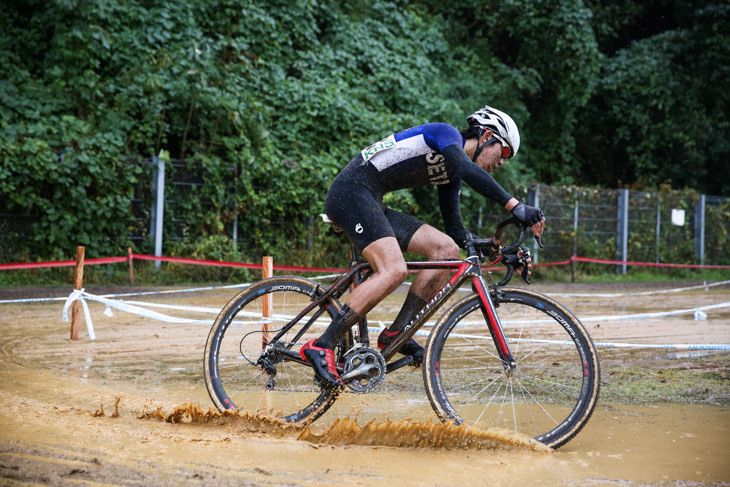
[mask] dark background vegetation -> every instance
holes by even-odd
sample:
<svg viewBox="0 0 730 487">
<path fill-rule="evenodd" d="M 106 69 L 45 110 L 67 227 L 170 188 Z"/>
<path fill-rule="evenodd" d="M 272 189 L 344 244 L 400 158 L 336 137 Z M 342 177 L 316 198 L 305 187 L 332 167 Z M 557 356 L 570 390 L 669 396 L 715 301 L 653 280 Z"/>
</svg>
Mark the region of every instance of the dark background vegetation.
<svg viewBox="0 0 730 487">
<path fill-rule="evenodd" d="M 209 207 L 184 254 L 222 258 L 232 211 L 238 213 L 239 232 L 255 240 L 261 253 L 303 247 L 304 230 L 311 214 L 320 212 L 329 182 L 361 148 L 391 133 L 425 122 L 444 121 L 463 129 L 465 116 L 486 103 L 510 113 L 521 128 L 522 143 L 518 157 L 498 172 L 497 179 L 510 190 L 536 181 L 548 184 L 651 190 L 668 187 L 730 197 L 729 152 L 730 5 L 727 1 L 467 0 L 461 2 L 348 0 L 146 1 L 31 0 L 5 3 L 0 20 L 0 214 L 20 216 L 32 225 L 17 255 L 26 259 L 71 258 L 76 245 L 89 245 L 87 256 L 121 255 L 128 244 L 130 204 L 143 173 L 139 161 L 156 154 L 204 167 Z M 428 219 L 435 193 L 426 189 L 394 195 L 392 203 Z M 292 223 L 289 230 L 269 223 L 284 220 Z M 229 257 L 245 259 L 255 256 L 232 253 Z"/>
</svg>

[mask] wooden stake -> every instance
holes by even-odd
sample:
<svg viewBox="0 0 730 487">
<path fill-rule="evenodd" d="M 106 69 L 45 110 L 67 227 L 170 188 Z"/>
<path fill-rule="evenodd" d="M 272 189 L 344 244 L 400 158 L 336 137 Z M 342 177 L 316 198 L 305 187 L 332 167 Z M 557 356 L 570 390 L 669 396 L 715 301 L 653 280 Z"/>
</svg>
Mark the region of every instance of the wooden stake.
<svg viewBox="0 0 730 487">
<path fill-rule="evenodd" d="M 262 350 L 266 347 L 270 338 L 271 326 L 267 319 L 273 317 L 273 302 L 271 293 L 263 295 L 263 321 Z M 271 395 L 269 390 L 264 390 L 260 407 L 259 412 L 267 415 L 271 413 Z M 269 256 L 264 256 L 262 265 L 263 277 L 265 279 L 273 276 L 273 258 Z"/>
<path fill-rule="evenodd" d="M 273 303 L 271 293 L 263 295 L 263 316 L 264 320 L 263 327 L 263 331 L 262 348 L 265 348 L 269 341 L 271 328 L 267 320 L 273 316 Z M 263 259 L 263 278 L 265 279 L 273 276 L 273 258 L 269 256 L 265 256 Z"/>
<path fill-rule="evenodd" d="M 575 283 L 575 259 L 573 259 L 575 258 L 571 259 L 571 283 Z"/>
<path fill-rule="evenodd" d="M 133 255 L 132 248 L 128 247 L 129 270 L 130 280 L 130 284 L 133 284 L 134 280 L 133 261 Z"/>
<path fill-rule="evenodd" d="M 74 290 L 81 290 L 83 286 L 84 259 L 85 255 L 85 247 L 81 246 L 78 246 L 76 256 L 75 276 L 74 285 Z M 77 300 L 72 304 L 72 318 L 70 334 L 70 340 L 78 340 L 79 322 L 81 311 L 81 302 Z"/>
</svg>

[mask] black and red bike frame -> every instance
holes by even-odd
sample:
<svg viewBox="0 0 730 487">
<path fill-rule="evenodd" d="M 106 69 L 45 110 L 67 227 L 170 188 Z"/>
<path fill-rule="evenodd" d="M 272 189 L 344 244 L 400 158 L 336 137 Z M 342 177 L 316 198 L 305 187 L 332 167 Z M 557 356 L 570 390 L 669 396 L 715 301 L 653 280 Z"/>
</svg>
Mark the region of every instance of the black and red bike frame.
<svg viewBox="0 0 730 487">
<path fill-rule="evenodd" d="M 495 344 L 496 349 L 505 369 L 514 369 L 516 365 L 505 336 L 488 286 L 484 278 L 481 263 L 481 248 L 499 252 L 501 232 L 498 236 L 490 239 L 468 239 L 467 244 L 467 257 L 463 260 L 457 260 L 406 262 L 408 271 L 455 269 L 454 274 L 406 327 L 396 340 L 381 351 L 387 364 L 397 352 L 460 287 L 464 283 L 471 280 L 472 288 L 478 295 L 482 303 L 481 309 Z M 293 326 L 309 313 L 315 311 L 291 342 L 296 343 L 301 337 L 326 311 L 331 299 L 338 299 L 353 285 L 357 285 L 372 274 L 372 266 L 360 258 L 353 246 L 351 252 L 352 259 L 349 267 L 328 290 L 317 286 L 311 303 L 277 333 L 269 343 L 275 347 L 275 353 L 286 356 L 288 360 L 304 363 L 296 351 L 276 347 L 277 341 Z M 363 318 L 359 325 L 358 342 L 369 346 L 367 319 Z M 388 364 L 386 372 L 391 372 L 413 361 L 413 357 L 407 356 Z M 500 252 L 507 253 L 514 251 L 524 238 L 524 227 L 520 227 L 520 236 L 517 242 Z M 509 275 L 503 282 L 508 281 L 512 274 L 512 268 L 508 267 Z M 499 258 L 492 263 L 499 262 Z"/>
</svg>

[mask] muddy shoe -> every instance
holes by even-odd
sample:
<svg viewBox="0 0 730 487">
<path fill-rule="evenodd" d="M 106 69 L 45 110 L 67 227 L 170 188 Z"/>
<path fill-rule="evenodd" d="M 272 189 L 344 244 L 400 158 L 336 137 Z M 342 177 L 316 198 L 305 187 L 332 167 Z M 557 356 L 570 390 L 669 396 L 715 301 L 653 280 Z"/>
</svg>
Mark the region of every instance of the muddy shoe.
<svg viewBox="0 0 730 487">
<path fill-rule="evenodd" d="M 341 387 L 344 385 L 340 378 L 335 365 L 335 356 L 333 351 L 328 349 L 317 347 L 314 344 L 317 339 L 312 339 L 303 346 L 299 353 L 301 358 L 311 365 L 315 373 L 315 378 L 321 382 L 326 387 Z"/>
<path fill-rule="evenodd" d="M 421 364 L 425 350 L 423 346 L 413 338 L 410 338 L 398 352 L 403 355 L 411 355 L 414 359 L 412 365 L 416 366 Z M 397 338 L 400 333 L 398 330 L 392 332 L 385 328 L 378 337 L 378 347 L 382 349 L 391 344 Z"/>
</svg>

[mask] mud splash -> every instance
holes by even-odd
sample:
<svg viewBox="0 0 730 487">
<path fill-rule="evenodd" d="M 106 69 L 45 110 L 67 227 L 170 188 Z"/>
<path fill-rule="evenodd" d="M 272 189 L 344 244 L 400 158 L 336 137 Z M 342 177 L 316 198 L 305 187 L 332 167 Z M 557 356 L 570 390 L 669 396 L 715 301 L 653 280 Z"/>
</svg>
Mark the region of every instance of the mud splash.
<svg viewBox="0 0 730 487">
<path fill-rule="evenodd" d="M 416 422 L 409 420 L 375 422 L 374 420 L 362 425 L 348 417 L 337 419 L 324 434 L 316 434 L 308 427 L 299 435 L 298 440 L 319 444 L 338 445 L 383 446 L 402 448 L 418 448 L 460 450 L 485 450 L 551 452 L 550 448 L 526 436 L 498 429 L 481 430 L 465 425 L 456 426 L 452 423 Z"/>
<path fill-rule="evenodd" d="M 260 433 L 279 436 L 293 436 L 302 431 L 304 426 L 286 422 L 276 417 L 239 411 L 241 410 L 220 412 L 210 407 L 206 412 L 199 404 L 187 403 L 177 407 L 169 414 L 164 413 L 161 406 L 152 412 L 144 411 L 137 419 L 157 419 L 170 423 L 193 424 L 209 424 L 217 426 L 232 426 L 245 432 L 254 433 Z"/>
<path fill-rule="evenodd" d="M 238 411 L 220 412 L 212 408 L 205 410 L 198 404 L 188 403 L 177 407 L 169 415 L 160 407 L 153 411 L 143 411 L 137 419 L 153 419 L 178 424 L 203 424 L 217 426 L 230 426 L 246 433 L 257 433 L 275 437 L 296 437 L 297 440 L 319 445 L 350 446 L 381 446 L 408 449 L 485 450 L 551 452 L 550 448 L 526 436 L 499 429 L 480 430 L 466 425 L 457 426 L 451 423 L 440 423 L 433 421 L 420 422 L 409 419 L 396 421 L 388 420 L 380 422 L 372 420 L 363 425 L 358 423 L 356 413 L 338 419 L 322 433 L 316 433 L 311 426 L 288 423 L 277 417 Z M 98 411 L 91 415 L 99 416 Z"/>
<path fill-rule="evenodd" d="M 121 400 L 121 397 L 115 397 L 114 412 L 108 415 L 111 418 L 117 418 L 120 416 L 119 409 L 119 404 Z M 102 417 L 106 416 L 103 403 L 101 403 L 99 409 L 91 413 L 91 417 Z"/>
</svg>

